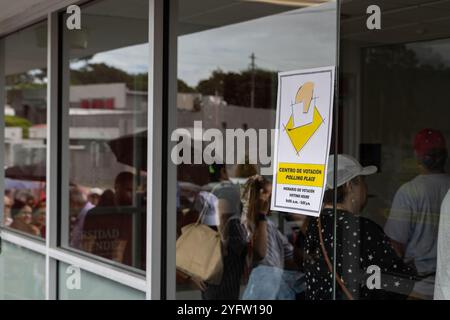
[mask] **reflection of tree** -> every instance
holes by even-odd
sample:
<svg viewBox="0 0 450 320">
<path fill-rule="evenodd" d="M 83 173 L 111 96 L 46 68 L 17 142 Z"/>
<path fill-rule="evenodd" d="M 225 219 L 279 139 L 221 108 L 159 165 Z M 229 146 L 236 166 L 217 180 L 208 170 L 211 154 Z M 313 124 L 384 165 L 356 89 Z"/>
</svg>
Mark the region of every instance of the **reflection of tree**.
<svg viewBox="0 0 450 320">
<path fill-rule="evenodd" d="M 192 93 L 196 92 L 196 90 L 188 85 L 187 83 L 180 79 L 178 79 L 178 92 L 183 93 Z"/>
<path fill-rule="evenodd" d="M 35 70 L 31 70 L 27 72 L 18 74 L 8 75 L 5 80 L 8 87 L 12 89 L 27 89 L 42 88 L 46 86 L 45 82 L 47 75 L 47 69 L 37 69 Z"/>
<path fill-rule="evenodd" d="M 28 137 L 29 128 L 32 126 L 31 122 L 27 119 L 16 116 L 5 115 L 5 120 L 4 118 L 5 126 L 6 127 L 18 127 L 22 128 L 23 132 L 23 137 L 26 138 Z"/>
<path fill-rule="evenodd" d="M 120 69 L 108 65 L 104 63 L 88 63 L 80 69 L 71 69 L 71 84 L 75 85 L 90 84 L 113 83 L 125 83 L 127 87 L 132 90 L 143 91 L 147 91 L 148 85 L 148 77 L 147 73 L 130 74 Z"/>
<path fill-rule="evenodd" d="M 218 95 L 223 97 L 228 104 L 250 107 L 252 75 L 252 71 L 248 70 L 239 73 L 235 72 L 224 72 L 219 69 L 212 73 L 209 78 L 199 82 L 196 88 L 191 87 L 181 79 L 178 80 L 178 92 L 189 93 L 200 93 L 204 95 Z M 130 90 L 147 91 L 148 81 L 148 77 L 147 73 L 131 74 L 103 63 L 89 63 L 78 69 L 71 69 L 71 84 L 75 85 L 109 83 L 125 83 Z M 260 69 L 255 69 L 255 108 L 274 108 L 276 100 L 277 73 Z"/>
<path fill-rule="evenodd" d="M 249 107 L 251 102 L 252 71 L 248 70 L 239 73 L 233 72 L 224 72 L 219 69 L 212 73 L 208 79 L 202 80 L 198 83 L 196 90 L 200 93 L 206 95 L 218 95 L 223 97 L 228 104 Z M 277 79 L 277 73 L 260 69 L 255 69 L 255 107 L 267 109 L 275 107 Z"/>
</svg>

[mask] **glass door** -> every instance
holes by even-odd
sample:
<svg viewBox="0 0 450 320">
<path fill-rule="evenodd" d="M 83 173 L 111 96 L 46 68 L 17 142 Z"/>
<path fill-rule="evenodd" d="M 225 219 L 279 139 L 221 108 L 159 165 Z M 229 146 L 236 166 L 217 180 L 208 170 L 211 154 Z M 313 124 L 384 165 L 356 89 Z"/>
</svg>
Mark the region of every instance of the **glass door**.
<svg viewBox="0 0 450 320">
<path fill-rule="evenodd" d="M 444 275 L 448 272 L 448 213 L 440 210 L 450 186 L 448 155 L 448 141 L 450 137 L 448 98 L 447 86 L 450 80 L 448 53 L 450 49 L 450 6 L 448 1 L 415 0 L 411 1 L 370 1 L 381 9 L 381 30 L 369 30 L 366 23 L 369 17 L 366 13 L 367 1 L 350 1 L 342 3 L 340 24 L 341 58 L 340 109 L 341 119 L 339 152 L 355 157 L 364 166 L 375 165 L 378 173 L 366 176 L 364 185 L 350 184 L 359 191 L 352 194 L 359 203 L 353 211 L 359 218 L 350 217 L 352 227 L 357 229 L 355 239 L 338 224 L 337 245 L 340 251 L 338 272 L 355 299 L 393 298 L 438 299 L 448 298 L 449 279 Z M 350 265 L 355 261 L 352 253 L 357 254 L 358 266 Z"/>
<path fill-rule="evenodd" d="M 181 299 L 306 299 L 304 259 L 305 233 L 309 220 L 307 216 L 289 214 L 285 212 L 270 212 L 263 221 L 257 220 L 250 189 L 255 188 L 261 189 L 265 205 L 271 196 L 273 133 L 275 127 L 278 72 L 336 65 L 337 2 L 324 0 L 296 1 L 225 1 L 179 0 L 177 14 L 177 74 L 176 129 L 170 137 L 176 145 L 171 151 L 172 159 L 176 164 L 176 195 L 171 193 L 169 201 L 176 202 L 177 228 L 172 230 L 172 237 L 179 238 L 191 223 L 199 221 L 221 235 L 224 269 L 222 280 L 207 282 L 191 277 L 178 270 L 176 276 L 176 298 Z M 252 246 L 250 241 L 259 227 L 268 235 Z M 194 248 L 168 252 L 178 258 L 191 254 Z M 261 244 L 267 245 L 265 254 L 260 257 L 254 247 Z M 218 148 L 211 152 L 212 143 Z"/>
</svg>

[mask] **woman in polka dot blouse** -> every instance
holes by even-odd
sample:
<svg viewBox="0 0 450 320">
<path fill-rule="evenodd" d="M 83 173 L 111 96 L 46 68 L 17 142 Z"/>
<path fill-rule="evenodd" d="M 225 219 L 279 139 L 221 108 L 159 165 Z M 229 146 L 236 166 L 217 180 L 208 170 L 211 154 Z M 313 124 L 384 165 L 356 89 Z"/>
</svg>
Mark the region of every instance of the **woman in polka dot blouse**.
<svg viewBox="0 0 450 320">
<path fill-rule="evenodd" d="M 333 178 L 334 174 L 334 157 L 330 156 L 327 174 L 327 191 L 325 192 L 323 209 L 320 218 L 310 220 L 308 227 L 305 248 L 305 254 L 304 267 L 306 275 L 306 298 L 312 300 L 333 299 L 333 288 L 336 288 L 336 299 L 391 299 L 406 298 L 413 289 L 415 272 L 412 267 L 405 265 L 401 258 L 397 256 L 382 228 L 372 221 L 359 215 L 367 200 L 367 187 L 363 176 L 375 173 L 378 169 L 374 166 L 362 167 L 353 157 L 346 155 L 338 155 L 337 194 L 336 219 L 333 206 L 334 188 Z M 336 276 L 333 275 L 334 261 L 334 249 L 336 249 Z M 336 242 L 333 236 L 336 231 Z"/>
</svg>

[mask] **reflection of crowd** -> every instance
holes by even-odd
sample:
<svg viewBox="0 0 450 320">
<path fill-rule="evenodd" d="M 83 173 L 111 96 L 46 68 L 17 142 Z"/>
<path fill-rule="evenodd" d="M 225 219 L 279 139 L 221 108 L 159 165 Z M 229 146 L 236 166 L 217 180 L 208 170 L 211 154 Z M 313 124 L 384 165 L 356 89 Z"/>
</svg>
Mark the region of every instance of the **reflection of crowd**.
<svg viewBox="0 0 450 320">
<path fill-rule="evenodd" d="M 39 199 L 29 191 L 19 190 L 6 190 L 4 197 L 4 225 L 13 229 L 35 236 L 45 238 L 45 230 L 46 218 L 45 211 L 46 207 L 45 196 Z"/>
<path fill-rule="evenodd" d="M 113 188 L 104 190 L 98 187 L 90 188 L 71 184 L 68 191 L 69 220 L 62 223 L 68 223 L 69 232 L 67 240 L 70 247 L 75 249 L 84 251 L 122 263 L 143 268 L 145 264 L 146 197 L 145 178 L 124 171 L 119 173 L 115 179 Z M 43 194 L 44 188 L 38 189 L 7 189 L 4 196 L 4 226 L 36 237 L 45 238 L 46 234 L 46 200 Z"/>
<path fill-rule="evenodd" d="M 38 197 L 34 194 L 36 190 L 6 190 L 4 197 L 4 226 L 38 237 L 46 238 L 46 201 L 45 196 Z M 103 192 L 100 188 L 94 188 L 87 192 L 75 187 L 70 187 L 70 203 L 71 213 L 70 217 L 72 221 L 79 220 L 83 221 L 84 217 L 88 210 L 92 209 L 99 201 Z M 82 202 L 83 204 L 81 212 L 76 212 Z M 75 243 L 78 241 L 78 236 L 71 240 Z M 82 229 L 82 224 L 78 224 Z"/>
<path fill-rule="evenodd" d="M 114 189 L 105 189 L 93 188 L 87 193 L 80 188 L 75 186 L 71 187 L 69 191 L 70 215 L 70 232 L 69 243 L 72 248 L 85 251 L 111 260 L 141 268 L 145 265 L 144 259 L 145 253 L 145 187 L 134 188 L 136 176 L 129 172 L 120 172 L 114 180 Z M 139 262 L 133 262 L 137 256 L 141 257 Z M 134 245 L 132 239 L 138 239 Z"/>
</svg>

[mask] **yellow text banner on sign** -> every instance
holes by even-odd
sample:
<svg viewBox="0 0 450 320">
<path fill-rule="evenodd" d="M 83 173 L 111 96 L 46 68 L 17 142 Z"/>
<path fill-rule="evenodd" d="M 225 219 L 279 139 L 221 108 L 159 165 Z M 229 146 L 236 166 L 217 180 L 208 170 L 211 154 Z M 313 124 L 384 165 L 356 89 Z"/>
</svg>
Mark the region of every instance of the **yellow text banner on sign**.
<svg viewBox="0 0 450 320">
<path fill-rule="evenodd" d="M 277 171 L 277 183 L 280 184 L 298 185 L 305 186 L 322 187 L 324 182 L 325 166 L 320 164 L 309 164 L 287 163 L 279 163 Z"/>
</svg>

